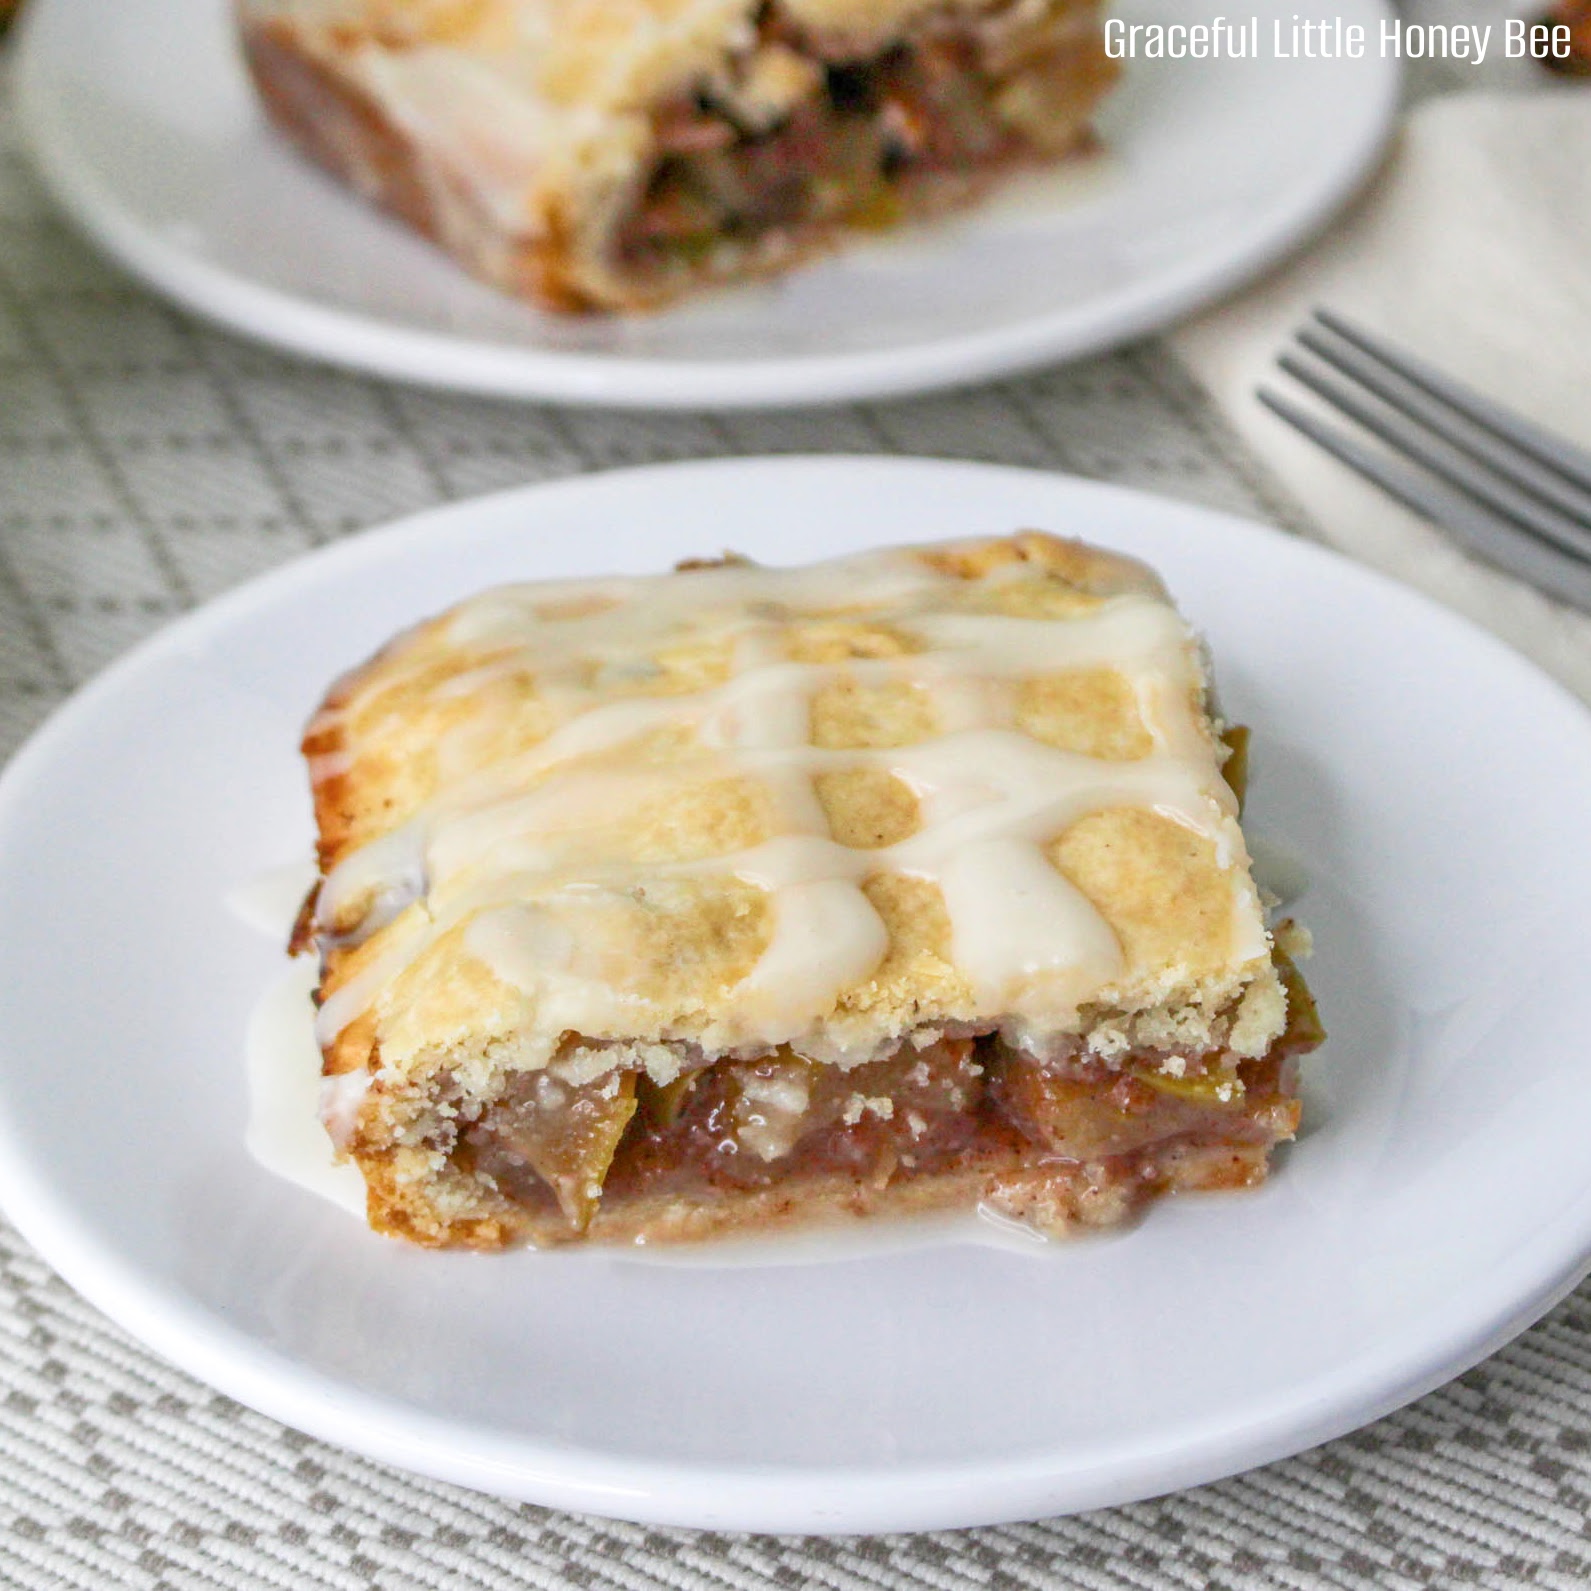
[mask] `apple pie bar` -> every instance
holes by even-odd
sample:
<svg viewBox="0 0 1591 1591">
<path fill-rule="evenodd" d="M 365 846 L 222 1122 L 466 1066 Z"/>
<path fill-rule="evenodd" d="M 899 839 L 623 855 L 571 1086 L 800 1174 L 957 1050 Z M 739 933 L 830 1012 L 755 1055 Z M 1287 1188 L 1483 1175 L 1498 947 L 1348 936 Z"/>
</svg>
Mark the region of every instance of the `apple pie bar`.
<svg viewBox="0 0 1591 1591">
<path fill-rule="evenodd" d="M 434 238 L 480 277 L 556 309 L 633 309 L 659 304 L 702 284 L 781 271 L 850 226 L 874 228 L 969 201 L 1007 171 L 1056 159 L 1087 144 L 1090 115 L 1117 71 L 1103 49 L 1098 0 L 238 0 L 246 58 L 268 114 L 309 154 L 362 192 Z"/>
<path fill-rule="evenodd" d="M 306 732 L 322 869 L 295 936 L 322 957 L 317 1016 L 326 1129 L 364 1173 L 372 1226 L 428 1246 L 677 1241 L 852 1217 L 977 1208 L 1050 1234 L 1114 1223 L 1165 1191 L 1251 1186 L 1299 1119 L 1294 1060 L 1322 1037 L 1310 997 L 1289 956 L 1300 931 L 1268 927 L 1238 821 L 1245 738 L 1213 717 L 1202 650 L 1147 567 L 1076 541 L 1024 532 L 1003 538 L 875 551 L 806 567 L 769 569 L 729 556 L 662 575 L 516 585 L 487 592 L 406 634 L 336 685 Z"/>
</svg>

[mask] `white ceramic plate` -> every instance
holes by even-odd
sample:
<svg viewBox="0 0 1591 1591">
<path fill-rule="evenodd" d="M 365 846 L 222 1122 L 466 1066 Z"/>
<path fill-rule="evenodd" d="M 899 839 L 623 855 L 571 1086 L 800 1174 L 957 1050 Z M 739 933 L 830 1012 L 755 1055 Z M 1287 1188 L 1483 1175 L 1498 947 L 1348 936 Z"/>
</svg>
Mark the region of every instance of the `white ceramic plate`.
<svg viewBox="0 0 1591 1591">
<path fill-rule="evenodd" d="M 22 752 L 0 782 L 0 1197 L 15 1222 L 70 1282 L 133 1334 L 235 1397 L 305 1430 L 412 1469 L 544 1504 L 650 1521 L 791 1532 L 952 1527 L 1104 1505 L 1206 1480 L 1309 1446 L 1391 1409 L 1471 1364 L 1535 1318 L 1581 1276 L 1591 1255 L 1591 1066 L 1585 901 L 1591 898 L 1591 717 L 1494 640 L 1392 583 L 1302 542 L 1206 511 L 1057 476 L 966 464 L 824 459 L 695 464 L 581 479 L 448 508 L 301 560 L 171 627 L 88 688 Z M 1251 832 L 1303 855 L 1314 881 L 1299 908 L 1318 938 L 1312 976 L 1333 1038 L 1308 1064 L 1306 1129 L 1263 1191 L 1163 1203 L 1132 1233 L 1024 1254 L 957 1243 L 791 1264 L 665 1267 L 597 1254 L 436 1255 L 404 1249 L 257 1167 L 244 1152 L 243 1028 L 282 956 L 222 906 L 238 882 L 308 851 L 311 829 L 296 735 L 329 680 L 402 626 L 490 582 L 608 569 L 645 572 L 726 543 L 773 562 L 1026 524 L 1079 533 L 1152 559 L 1212 641 L 1228 709 L 1257 732 Z"/>
<path fill-rule="evenodd" d="M 364 207 L 281 145 L 258 114 L 231 41 L 228 0 L 35 0 L 21 60 L 23 113 L 44 175 L 76 220 L 140 276 L 202 314 L 303 354 L 423 384 L 568 402 L 666 407 L 817 402 L 922 390 L 1079 355 L 1145 332 L 1228 290 L 1296 244 L 1357 183 L 1383 140 L 1397 93 L 1396 62 L 1271 60 L 1272 20 L 1338 14 L 1377 33 L 1386 0 L 1253 0 L 1268 52 L 1256 61 L 1138 61 L 1101 120 L 1110 155 L 968 218 L 848 251 L 778 283 L 716 295 L 659 316 L 626 321 L 549 318 L 476 284 L 421 241 Z M 1196 21 L 1222 12 L 1222 0 L 1123 0 L 1125 19 Z"/>
</svg>

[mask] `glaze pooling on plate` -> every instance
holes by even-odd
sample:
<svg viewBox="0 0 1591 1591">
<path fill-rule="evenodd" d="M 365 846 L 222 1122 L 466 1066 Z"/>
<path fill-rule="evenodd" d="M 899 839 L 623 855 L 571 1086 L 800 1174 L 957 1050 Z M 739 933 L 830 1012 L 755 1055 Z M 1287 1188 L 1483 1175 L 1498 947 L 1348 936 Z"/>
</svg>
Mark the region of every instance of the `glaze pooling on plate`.
<svg viewBox="0 0 1591 1591">
<path fill-rule="evenodd" d="M 244 1139 L 250 1154 L 268 1171 L 362 1218 L 366 1204 L 363 1180 L 355 1164 L 340 1160 L 324 1122 L 340 1119 L 336 1080 L 323 1080 L 321 1051 L 315 1037 L 313 996 L 320 976 L 313 956 L 297 956 L 285 973 L 278 973 L 249 1015 L 244 1042 L 250 1104 Z M 224 903 L 231 916 L 277 948 L 288 944 L 303 899 L 316 880 L 313 864 L 301 862 L 273 867 L 227 890 Z"/>
<path fill-rule="evenodd" d="M 265 994 L 249 1019 L 246 1043 L 250 1106 L 245 1142 L 250 1153 L 266 1170 L 362 1219 L 365 1211 L 365 1186 L 356 1164 L 339 1160 L 322 1118 L 331 1115 L 323 1087 L 320 1050 L 314 1038 L 311 996 L 319 977 L 312 958 L 298 958 Z"/>
</svg>

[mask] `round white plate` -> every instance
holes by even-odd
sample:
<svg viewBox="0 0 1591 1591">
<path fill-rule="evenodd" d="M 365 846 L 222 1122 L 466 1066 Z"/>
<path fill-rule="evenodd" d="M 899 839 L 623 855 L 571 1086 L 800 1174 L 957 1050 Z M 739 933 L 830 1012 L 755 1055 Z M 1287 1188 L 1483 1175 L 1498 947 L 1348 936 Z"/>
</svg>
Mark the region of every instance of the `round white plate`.
<svg viewBox="0 0 1591 1591">
<path fill-rule="evenodd" d="M 303 354 L 422 384 L 576 403 L 678 407 L 807 403 L 907 392 L 973 380 L 1083 354 L 1151 330 L 1238 284 L 1300 241 L 1358 182 L 1384 139 L 1398 91 L 1395 61 L 1272 59 L 1272 21 L 1336 15 L 1377 35 L 1386 0 L 1254 0 L 1265 52 L 1255 61 L 1137 61 L 1100 121 L 1109 155 L 1029 185 L 986 210 L 905 236 L 860 245 L 779 282 L 706 297 L 659 316 L 625 320 L 548 317 L 475 283 L 425 243 L 365 207 L 286 148 L 263 124 L 237 58 L 226 0 L 34 0 L 21 60 L 23 113 L 42 171 L 65 206 L 103 245 L 156 287 L 207 316 Z M 1222 0 L 1123 0 L 1124 19 L 1195 21 L 1222 13 Z"/>
<path fill-rule="evenodd" d="M 543 1504 L 649 1521 L 790 1532 L 953 1527 L 1111 1504 L 1206 1480 L 1307 1447 L 1394 1408 L 1492 1351 L 1567 1291 L 1591 1260 L 1591 1007 L 1584 903 L 1591 898 L 1591 716 L 1501 644 L 1393 583 L 1304 543 L 1221 515 L 1057 476 L 968 464 L 835 459 L 690 464 L 582 479 L 450 507 L 303 559 L 169 628 L 87 689 L 22 752 L 0 782 L 0 1199 L 25 1235 L 90 1300 L 160 1352 L 239 1399 L 302 1429 L 411 1469 Z M 1211 640 L 1229 713 L 1256 729 L 1251 833 L 1302 855 L 1314 880 L 1299 907 L 1319 946 L 1311 973 L 1333 1038 L 1307 1065 L 1305 1131 L 1262 1191 L 1164 1202 L 1133 1232 L 1023 1254 L 957 1243 L 780 1265 L 662 1266 L 611 1254 L 437 1255 L 404 1248 L 257 1167 L 245 1153 L 244 1025 L 283 957 L 222 905 L 233 886 L 308 851 L 312 830 L 295 740 L 328 681 L 403 626 L 491 582 L 601 570 L 650 571 L 727 545 L 771 561 L 798 561 L 875 543 L 1036 526 L 1077 533 L 1152 559 Z"/>
</svg>

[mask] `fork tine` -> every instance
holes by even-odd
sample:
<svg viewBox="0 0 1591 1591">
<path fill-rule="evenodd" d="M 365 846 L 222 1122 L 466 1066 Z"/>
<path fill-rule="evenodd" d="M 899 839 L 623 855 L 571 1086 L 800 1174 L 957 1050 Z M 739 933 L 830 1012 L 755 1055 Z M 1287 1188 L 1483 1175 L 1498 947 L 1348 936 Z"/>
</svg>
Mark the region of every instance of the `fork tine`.
<svg viewBox="0 0 1591 1591">
<path fill-rule="evenodd" d="M 1398 412 L 1365 397 L 1347 385 L 1289 354 L 1278 361 L 1282 368 L 1342 412 L 1350 416 L 1406 456 L 1565 553 L 1591 561 L 1591 526 L 1555 511 L 1477 465 L 1461 451 L 1433 436 Z"/>
<path fill-rule="evenodd" d="M 1313 314 L 1322 325 L 1453 407 L 1480 426 L 1508 440 L 1585 491 L 1591 491 L 1591 454 L 1466 386 L 1421 359 L 1391 345 L 1333 311 L 1318 307 Z"/>
<path fill-rule="evenodd" d="M 1425 518 L 1447 530 L 1476 556 L 1591 614 L 1591 565 L 1519 531 L 1516 525 L 1459 492 L 1434 481 L 1404 463 L 1369 446 L 1263 385 L 1256 394 L 1262 403 L 1317 444 Z"/>
<path fill-rule="evenodd" d="M 1451 405 L 1335 332 L 1307 325 L 1298 332 L 1299 344 L 1400 411 L 1545 503 L 1586 524 L 1591 524 L 1591 490 L 1581 489 L 1560 473 Z"/>
</svg>

